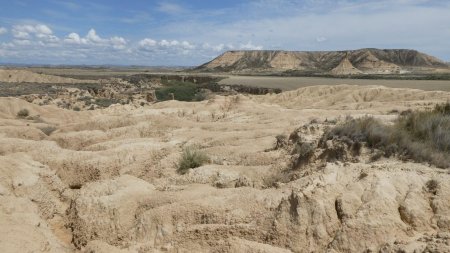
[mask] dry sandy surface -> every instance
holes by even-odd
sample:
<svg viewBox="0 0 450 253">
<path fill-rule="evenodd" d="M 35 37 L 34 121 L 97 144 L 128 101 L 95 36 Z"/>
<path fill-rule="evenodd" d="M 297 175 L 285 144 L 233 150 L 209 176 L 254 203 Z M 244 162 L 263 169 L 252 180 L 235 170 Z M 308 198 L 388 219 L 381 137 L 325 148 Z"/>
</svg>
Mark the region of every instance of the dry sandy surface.
<svg viewBox="0 0 450 253">
<path fill-rule="evenodd" d="M 56 76 L 37 73 L 29 70 L 17 69 L 0 69 L 0 82 L 13 83 L 44 83 L 63 84 L 86 83 L 96 83 L 92 80 L 80 80 L 71 78 L 67 78 Z"/>
<path fill-rule="evenodd" d="M 96 78 L 108 78 L 112 76 L 134 75 L 137 74 L 172 74 L 176 71 L 180 71 L 184 69 L 182 68 L 147 67 L 137 67 L 133 68 L 121 67 L 88 67 L 84 68 L 76 67 L 71 68 L 49 67 L 30 67 L 25 69 L 32 71 L 36 73 L 40 73 L 48 75 L 65 76 L 72 76 L 85 79 L 93 77 Z"/>
<path fill-rule="evenodd" d="M 286 91 L 309 86 L 322 85 L 337 85 L 345 83 L 351 85 L 380 85 L 392 88 L 404 88 L 419 89 L 427 91 L 450 91 L 450 80 L 377 80 L 355 79 L 328 78 L 308 77 L 281 77 L 259 76 L 235 76 L 231 75 L 219 82 L 221 84 L 228 84 L 230 85 L 235 84 L 269 88 L 279 88 Z"/>
<path fill-rule="evenodd" d="M 388 122 L 396 118 L 387 111 L 430 107 L 435 103 L 448 101 L 450 93 L 388 88 L 377 86 L 315 86 L 274 95 L 257 96 L 217 97 L 208 101 L 190 103 L 171 101 L 138 108 L 128 105 L 111 107 L 103 110 L 76 112 L 49 106 L 39 106 L 14 98 L 0 98 L 0 252 L 287 252 L 450 252 L 450 171 L 423 164 L 384 158 L 375 162 L 368 161 L 370 150 L 364 148 L 361 155 L 344 161 L 328 162 L 315 153 L 316 161 L 295 170 L 289 169 L 291 154 L 282 149 L 273 150 L 276 135 L 295 132 L 304 140 L 316 141 L 332 119 L 342 119 L 349 115 L 356 117 L 369 114 Z M 177 163 L 185 146 L 196 146 L 210 156 L 210 162 L 183 175 L 177 173 Z M 16 118 L 17 112 L 26 107 L 32 116 L 40 115 L 39 119 L 29 120 Z M 431 193 L 425 185 L 431 180 L 437 182 L 436 190 Z M 51 135 L 43 134 L 46 126 L 57 128 Z M 282 178 L 287 173 L 293 176 Z"/>
</svg>

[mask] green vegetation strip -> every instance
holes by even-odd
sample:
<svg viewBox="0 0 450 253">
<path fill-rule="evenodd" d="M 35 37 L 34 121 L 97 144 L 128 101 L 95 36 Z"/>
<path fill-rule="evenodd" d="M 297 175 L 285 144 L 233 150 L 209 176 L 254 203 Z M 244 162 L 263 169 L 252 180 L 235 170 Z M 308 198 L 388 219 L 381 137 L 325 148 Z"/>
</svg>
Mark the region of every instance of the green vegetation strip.
<svg viewBox="0 0 450 253">
<path fill-rule="evenodd" d="M 205 99 L 205 96 L 202 90 L 195 84 L 190 82 L 172 81 L 165 81 L 162 83 L 166 86 L 157 89 L 155 93 L 158 101 L 163 101 L 175 99 L 181 101 L 201 101 Z"/>
</svg>

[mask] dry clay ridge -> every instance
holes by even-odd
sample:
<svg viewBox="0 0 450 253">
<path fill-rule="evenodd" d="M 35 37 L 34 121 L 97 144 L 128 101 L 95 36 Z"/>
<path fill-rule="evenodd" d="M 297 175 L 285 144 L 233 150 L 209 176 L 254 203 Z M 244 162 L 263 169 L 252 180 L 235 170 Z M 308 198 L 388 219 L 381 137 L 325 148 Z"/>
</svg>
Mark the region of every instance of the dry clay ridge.
<svg viewBox="0 0 450 253">
<path fill-rule="evenodd" d="M 282 73 L 286 72 L 300 74 L 348 75 L 367 74 L 399 74 L 413 72 L 433 72 L 441 70 L 448 71 L 449 67 L 446 63 L 436 58 L 414 50 L 398 49 L 359 49 L 361 50 L 338 51 L 303 51 L 228 51 L 213 60 L 198 67 L 196 71 L 223 72 L 238 73 L 242 74 L 271 73 Z"/>
<path fill-rule="evenodd" d="M 317 142 L 324 130 L 347 116 L 357 117 L 371 115 L 385 122 L 392 122 L 397 116 L 387 113 L 392 110 L 423 109 L 449 100 L 450 93 L 367 86 L 340 85 L 307 87 L 288 92 L 258 96 L 220 96 L 201 102 L 168 101 L 143 107 L 119 105 L 100 110 L 76 112 L 59 108 L 53 105 L 40 106 L 15 98 L 0 98 L 0 252 L 268 252 L 450 252 L 450 176 L 448 170 L 394 158 L 382 158 L 377 161 L 370 161 L 371 150 L 363 148 L 359 156 L 353 156 L 350 150 L 340 149 L 342 143 L 327 142 L 328 152 L 343 150 L 345 160 L 327 160 L 318 153 L 313 155 L 312 162 L 297 169 L 289 169 L 292 154 L 283 148 L 274 149 L 277 134 L 294 135 L 308 142 Z M 209 162 L 184 174 L 176 173 L 183 147 L 195 146 L 210 157 Z M 28 109 L 31 118 L 17 118 L 17 111 Z"/>
<path fill-rule="evenodd" d="M 86 83 L 96 83 L 92 80 L 81 80 L 51 75 L 42 74 L 33 72 L 29 70 L 19 69 L 4 69 L 0 68 L 0 82 L 11 83 L 42 83 L 63 84 Z"/>
</svg>

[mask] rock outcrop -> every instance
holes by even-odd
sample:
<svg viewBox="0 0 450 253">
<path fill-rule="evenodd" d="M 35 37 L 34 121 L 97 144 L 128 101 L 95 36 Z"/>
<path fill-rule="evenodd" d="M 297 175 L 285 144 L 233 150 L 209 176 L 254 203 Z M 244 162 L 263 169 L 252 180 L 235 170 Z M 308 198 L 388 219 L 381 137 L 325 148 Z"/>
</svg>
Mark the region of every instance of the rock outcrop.
<svg viewBox="0 0 450 253">
<path fill-rule="evenodd" d="M 360 74 L 363 72 L 356 68 L 355 68 L 349 60 L 348 58 L 344 58 L 340 64 L 333 69 L 331 71 L 332 74 L 337 75 L 349 75 Z"/>
<path fill-rule="evenodd" d="M 406 71 L 412 71 L 419 68 L 434 69 L 443 68 L 447 69 L 448 65 L 444 62 L 436 58 L 414 50 L 398 49 L 358 49 L 360 50 L 303 52 L 299 51 L 228 51 L 213 60 L 198 67 L 196 70 L 201 71 L 243 73 L 281 73 L 285 72 L 303 74 L 324 74 L 341 75 L 364 74 L 397 74 Z"/>
</svg>

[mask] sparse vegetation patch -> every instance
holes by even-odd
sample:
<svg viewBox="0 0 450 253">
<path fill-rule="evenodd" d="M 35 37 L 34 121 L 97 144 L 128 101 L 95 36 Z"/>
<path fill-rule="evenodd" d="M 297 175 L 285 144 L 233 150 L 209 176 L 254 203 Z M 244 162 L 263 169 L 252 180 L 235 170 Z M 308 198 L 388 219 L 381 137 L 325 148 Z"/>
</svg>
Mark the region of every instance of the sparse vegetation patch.
<svg viewBox="0 0 450 253">
<path fill-rule="evenodd" d="M 109 105 L 120 103 L 120 100 L 104 98 L 98 98 L 96 99 L 95 100 L 95 104 L 101 107 L 106 107 L 104 108 L 111 106 Z"/>
<path fill-rule="evenodd" d="M 157 89 L 155 93 L 156 94 L 156 98 L 160 101 L 172 100 L 173 99 L 181 101 L 200 101 L 206 99 L 202 91 L 196 84 L 188 82 L 172 81 L 167 81 L 163 83 L 167 86 Z"/>
<path fill-rule="evenodd" d="M 201 166 L 210 160 L 208 156 L 197 148 L 195 147 L 188 147 L 183 149 L 182 157 L 180 159 L 178 166 L 178 171 L 181 175 L 182 174 L 186 173 L 189 169 L 196 168 Z"/>
<path fill-rule="evenodd" d="M 18 117 L 21 118 L 25 118 L 29 116 L 29 111 L 26 109 L 21 109 L 17 114 Z"/>
<path fill-rule="evenodd" d="M 423 111 L 413 111 L 407 114 L 402 114 L 393 125 L 386 125 L 377 120 L 372 117 L 367 117 L 349 120 L 342 124 L 331 129 L 324 134 L 323 140 L 330 140 L 336 138 L 348 138 L 354 141 L 363 142 L 370 148 L 378 149 L 383 152 L 381 155 L 377 152 L 373 160 L 376 160 L 382 156 L 389 157 L 397 154 L 400 158 L 411 159 L 418 162 L 428 162 L 442 168 L 446 168 L 450 167 L 450 103 L 441 105 L 437 105 L 433 110 Z"/>
</svg>

